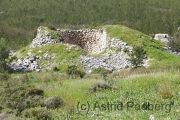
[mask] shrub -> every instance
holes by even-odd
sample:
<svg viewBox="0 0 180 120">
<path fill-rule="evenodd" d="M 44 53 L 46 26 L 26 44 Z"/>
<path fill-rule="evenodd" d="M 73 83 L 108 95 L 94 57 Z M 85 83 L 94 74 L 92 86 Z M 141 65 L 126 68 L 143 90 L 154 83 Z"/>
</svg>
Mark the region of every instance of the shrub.
<svg viewBox="0 0 180 120">
<path fill-rule="evenodd" d="M 37 120 L 51 120 L 52 119 L 52 115 L 51 114 L 46 108 L 42 107 L 38 107 L 34 108 L 31 108 L 23 111 L 22 114 L 24 117 L 31 118 L 35 118 Z"/>
<path fill-rule="evenodd" d="M 0 73 L 0 79 L 1 81 L 5 81 L 9 79 L 11 77 L 6 73 Z"/>
<path fill-rule="evenodd" d="M 136 46 L 132 49 L 134 50 L 129 54 L 130 57 L 131 58 L 127 59 L 132 65 L 133 66 L 136 68 L 137 67 L 142 65 L 143 63 L 143 59 L 144 59 L 147 57 L 145 56 L 146 52 L 143 48 L 142 46 Z"/>
<path fill-rule="evenodd" d="M 44 100 L 44 106 L 48 108 L 53 108 L 54 109 L 64 105 L 64 101 L 58 96 L 53 96 L 55 97 L 46 98 L 48 99 Z"/>
<path fill-rule="evenodd" d="M 56 66 L 58 65 L 53 65 L 52 68 L 53 71 L 59 71 L 58 67 Z"/>
<path fill-rule="evenodd" d="M 106 79 L 108 74 L 112 73 L 113 72 L 104 68 L 99 67 L 99 68 L 93 70 L 92 73 L 93 74 L 101 74 L 102 75 L 104 79 Z"/>
<path fill-rule="evenodd" d="M 162 83 L 158 85 L 158 91 L 160 96 L 164 99 L 172 98 L 173 96 L 171 92 L 169 87 L 164 83 Z"/>
<path fill-rule="evenodd" d="M 8 69 L 8 68 L 6 61 L 7 57 L 8 59 L 9 54 L 9 50 L 7 50 L 6 46 L 5 48 L 6 44 L 6 40 L 3 38 L 1 38 L 0 41 L 0 73 L 5 73 Z"/>
<path fill-rule="evenodd" d="M 66 73 L 71 76 L 73 77 L 77 75 L 81 77 L 82 79 L 84 77 L 86 73 L 85 72 L 78 69 L 76 65 L 69 65 L 67 70 Z"/>
<path fill-rule="evenodd" d="M 105 90 L 110 90 L 115 89 L 115 88 L 111 86 L 111 85 L 106 82 L 99 82 L 94 84 L 89 88 L 88 92 L 89 90 L 89 93 L 100 91 Z"/>
<path fill-rule="evenodd" d="M 60 33 L 59 35 L 58 31 L 53 30 L 49 30 L 50 34 L 53 40 L 54 39 L 58 39 L 60 37 Z"/>
<path fill-rule="evenodd" d="M 55 30 L 56 31 L 57 30 L 55 26 L 50 25 L 50 26 L 47 27 L 51 30 Z"/>
<path fill-rule="evenodd" d="M 0 100 L 3 107 L 8 108 L 14 110 L 15 110 L 20 113 L 22 111 L 25 109 L 33 107 L 42 106 L 43 104 L 42 98 L 43 98 L 44 91 L 40 89 L 38 89 L 33 86 L 29 86 L 31 85 L 27 86 L 21 86 L 4 88 L 6 89 L 2 92 L 1 92 L 0 96 Z"/>
<path fill-rule="evenodd" d="M 174 34 L 174 38 L 170 38 L 169 43 L 168 43 L 172 50 L 175 51 L 180 52 L 180 33 L 178 32 L 177 32 Z"/>
</svg>

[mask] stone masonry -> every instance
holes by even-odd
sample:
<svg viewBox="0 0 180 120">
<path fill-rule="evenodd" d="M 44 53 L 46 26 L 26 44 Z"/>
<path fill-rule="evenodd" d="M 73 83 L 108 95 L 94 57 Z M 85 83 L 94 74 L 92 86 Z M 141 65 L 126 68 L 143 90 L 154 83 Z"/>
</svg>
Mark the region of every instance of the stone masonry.
<svg viewBox="0 0 180 120">
<path fill-rule="evenodd" d="M 91 29 L 86 29 L 84 30 L 78 30 L 62 31 L 60 32 L 61 36 L 63 39 L 65 43 L 73 44 L 81 46 L 84 50 L 90 53 L 94 54 L 98 54 L 102 52 L 106 47 L 106 30 L 104 29 L 99 30 Z"/>
<path fill-rule="evenodd" d="M 51 38 L 53 37 L 49 34 L 51 33 L 49 32 L 47 27 L 43 27 L 41 26 L 37 29 L 37 33 L 36 38 L 34 38 L 30 46 L 32 48 L 44 46 L 49 44 L 53 44 L 56 43 L 56 40 Z"/>
</svg>

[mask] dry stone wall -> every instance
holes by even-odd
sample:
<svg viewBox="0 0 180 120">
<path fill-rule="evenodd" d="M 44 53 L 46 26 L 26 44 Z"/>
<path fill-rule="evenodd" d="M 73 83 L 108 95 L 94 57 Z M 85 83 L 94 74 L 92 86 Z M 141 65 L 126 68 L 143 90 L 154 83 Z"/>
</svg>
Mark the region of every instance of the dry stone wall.
<svg viewBox="0 0 180 120">
<path fill-rule="evenodd" d="M 90 53 L 94 54 L 98 54 L 102 52 L 106 47 L 106 35 L 107 37 L 106 30 L 104 29 L 98 30 L 94 29 L 90 29 L 76 30 L 60 31 L 58 28 L 59 34 L 59 38 L 62 38 L 60 39 L 59 40 L 60 43 L 61 39 L 66 43 L 77 45 L 81 46 L 84 50 Z M 49 44 L 53 44 L 58 42 L 58 40 L 53 39 L 50 32 L 49 32 L 47 27 L 43 27 L 41 26 L 37 29 L 37 33 L 36 38 L 34 38 L 31 45 L 29 46 L 32 48 L 44 46 Z"/>
<path fill-rule="evenodd" d="M 65 43 L 73 44 L 81 46 L 84 50 L 90 53 L 95 54 L 101 53 L 106 47 L 106 30 L 104 29 L 99 30 L 91 29 L 87 29 L 85 30 L 77 30 L 63 31 L 59 33 L 61 33 L 61 37 L 62 37 Z"/>
</svg>

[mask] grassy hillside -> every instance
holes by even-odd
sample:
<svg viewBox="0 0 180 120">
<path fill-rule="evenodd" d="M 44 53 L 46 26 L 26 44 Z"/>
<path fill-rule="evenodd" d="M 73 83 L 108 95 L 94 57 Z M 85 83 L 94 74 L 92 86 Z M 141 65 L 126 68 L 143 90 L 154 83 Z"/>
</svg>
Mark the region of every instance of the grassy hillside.
<svg viewBox="0 0 180 120">
<path fill-rule="evenodd" d="M 12 49 L 18 49 L 29 43 L 35 35 L 36 28 L 41 25 L 47 26 L 51 26 L 63 28 L 70 28 L 75 29 L 87 26 L 107 24 L 122 24 L 147 34 L 162 33 L 167 33 L 171 34 L 176 31 L 180 24 L 179 9 L 180 11 L 180 4 L 179 0 L 143 0 L 138 0 L 134 1 L 130 0 L 94 0 L 65 0 L 67 1 L 59 0 L 23 0 L 18 1 L 14 0 L 1 0 L 0 9 L 0 37 L 6 38 L 9 43 L 9 47 Z"/>
<path fill-rule="evenodd" d="M 32 55 L 35 55 L 40 57 L 42 58 L 38 60 L 39 65 L 45 70 L 53 70 L 54 67 L 58 67 L 56 68 L 61 72 L 65 72 L 67 69 L 68 65 L 73 64 L 79 65 L 80 66 L 78 61 L 81 54 L 82 55 L 88 54 L 84 51 L 83 51 L 81 47 L 77 46 L 72 47 L 72 48 L 63 44 L 49 44 L 51 45 L 43 46 L 44 47 L 31 48 L 28 46 L 23 48 L 18 51 L 17 50 L 16 57 L 15 61 L 16 60 L 20 58 L 23 58 L 29 55 L 28 54 L 30 51 Z M 47 54 L 51 56 L 51 58 L 47 59 L 43 58 L 44 54 Z"/>
<path fill-rule="evenodd" d="M 132 29 L 130 29 L 124 26 L 118 25 L 110 26 L 112 25 L 108 25 L 104 26 L 96 27 L 97 28 L 106 28 L 108 36 L 111 38 L 115 37 L 120 39 L 127 43 L 127 44 L 131 46 L 142 45 L 147 52 L 147 56 L 153 60 L 150 63 L 150 67 L 155 67 L 153 68 L 162 67 L 168 67 L 173 66 L 178 68 L 180 64 L 180 57 L 175 55 L 171 54 L 163 49 L 164 45 L 164 44 L 159 41 L 152 39 L 151 37 L 140 32 Z"/>
<path fill-rule="evenodd" d="M 45 90 L 45 94 L 47 97 L 55 95 L 61 95 L 64 100 L 68 101 L 66 110 L 70 113 L 70 109 L 74 109 L 75 111 L 69 114 L 72 119 L 95 119 L 95 118 L 99 119 L 103 118 L 104 119 L 111 119 L 115 120 L 120 119 L 149 119 L 150 115 L 154 115 L 158 119 L 178 119 L 180 116 L 180 108 L 179 98 L 180 84 L 178 75 L 178 71 L 166 71 L 164 72 L 147 74 L 133 75 L 120 79 L 121 78 L 113 79 L 115 78 L 110 78 L 111 81 L 114 81 L 114 83 L 117 87 L 117 90 L 112 90 L 99 91 L 88 95 L 88 90 L 93 84 L 98 82 L 100 80 L 88 80 L 84 81 L 80 80 L 62 80 L 62 85 L 60 88 L 55 82 L 49 85 L 54 86 L 43 90 Z M 105 109 L 97 105 L 95 110 L 94 107 L 97 101 L 99 105 L 103 104 L 107 104 L 109 102 L 113 104 L 117 104 L 121 101 L 124 105 L 123 110 L 113 109 Z M 159 104 L 164 104 L 164 106 L 157 110 L 155 107 L 151 110 L 142 110 L 142 103 L 149 101 L 152 105 Z M 81 106 L 81 104 L 85 104 L 90 103 L 91 107 L 86 117 L 87 110 L 83 111 L 80 107 L 76 108 L 79 101 Z M 126 102 L 132 102 L 135 104 L 140 104 L 140 110 L 134 106 L 127 109 Z M 175 104 L 170 107 L 168 106 L 165 107 L 165 105 L 169 105 L 173 100 Z M 98 116 L 92 117 L 92 113 L 98 113 Z M 68 116 L 62 115 L 61 118 L 65 118 Z M 80 113 L 77 113 L 76 109 L 79 109 Z M 37 84 L 38 87 L 42 86 Z"/>
<path fill-rule="evenodd" d="M 118 38 L 125 42 L 129 45 L 135 47 L 133 46 L 141 45 L 147 52 L 147 57 L 151 59 L 149 62 L 149 67 L 152 68 L 161 68 L 174 67 L 179 68 L 180 66 L 180 57 L 172 54 L 164 50 L 164 44 L 159 41 L 152 39 L 151 37 L 136 30 L 131 29 L 122 25 L 103 25 L 105 26 L 102 26 L 92 27 L 97 29 L 101 28 L 105 28 L 107 32 L 107 35 L 108 39 L 114 38 Z M 51 64 L 58 67 L 58 68 L 61 72 L 65 72 L 69 63 L 79 64 L 78 60 L 76 59 L 82 54 L 87 54 L 80 47 L 76 46 L 75 46 L 71 48 L 65 45 L 61 44 L 52 44 L 42 47 L 32 48 L 28 47 L 30 46 L 24 47 L 17 52 L 16 57 L 18 58 L 22 58 L 28 55 L 29 51 L 30 52 L 34 55 L 36 55 L 42 57 L 39 61 L 40 66 L 45 67 L 49 62 L 53 63 Z M 55 56 L 51 59 L 43 59 L 43 56 L 46 53 L 50 55 L 51 56 Z M 103 54 L 97 55 L 92 55 L 95 57 L 102 56 L 105 52 L 101 53 Z"/>
<path fill-rule="evenodd" d="M 172 54 L 164 50 L 164 44 L 159 41 L 152 39 L 151 37 L 136 30 L 131 29 L 122 25 L 105 25 L 103 26 L 91 27 L 97 29 L 101 28 L 105 28 L 107 32 L 107 35 L 108 39 L 114 38 L 118 38 L 125 42 L 129 45 L 135 47 L 133 46 L 141 45 L 147 52 L 147 57 L 151 59 L 149 62 L 149 67 L 152 68 L 163 68 L 172 67 L 179 68 L 180 66 L 180 57 Z M 43 55 L 46 53 L 50 54 L 50 55 L 55 57 L 51 59 L 50 60 L 42 59 L 39 60 L 39 65 L 45 67 L 48 63 L 48 61 L 53 62 L 51 63 L 58 67 L 61 72 L 65 72 L 69 63 L 79 64 L 77 58 L 82 54 L 87 54 L 81 48 L 77 46 L 71 48 L 65 45 L 61 44 L 52 44 L 42 47 L 32 48 L 28 47 L 30 46 L 24 47 L 17 52 L 16 57 L 18 58 L 22 58 L 28 55 L 29 51 L 30 52 L 34 55 L 35 55 L 39 56 L 43 58 Z M 101 56 L 101 53 L 99 56 L 95 55 L 96 57 Z M 102 56 L 104 53 L 103 51 Z"/>
</svg>

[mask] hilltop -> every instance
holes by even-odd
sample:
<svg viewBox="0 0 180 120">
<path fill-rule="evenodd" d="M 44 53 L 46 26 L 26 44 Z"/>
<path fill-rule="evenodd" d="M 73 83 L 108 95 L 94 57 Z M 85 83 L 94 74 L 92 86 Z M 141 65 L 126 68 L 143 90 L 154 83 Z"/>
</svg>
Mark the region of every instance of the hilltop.
<svg viewBox="0 0 180 120">
<path fill-rule="evenodd" d="M 157 40 L 151 38 L 151 37 L 140 32 L 121 25 L 106 25 L 104 26 L 97 26 L 92 29 L 70 30 L 52 30 L 46 27 L 39 27 L 37 30 L 37 36 L 33 39 L 31 44 L 19 50 L 15 54 L 16 59 L 10 66 L 16 71 L 44 71 L 48 70 L 52 71 L 54 69 L 58 70 L 61 72 L 67 71 L 69 65 L 76 65 L 84 71 L 89 72 L 100 67 L 111 71 L 123 69 L 132 67 L 132 65 L 127 61 L 128 57 L 128 52 L 132 51 L 134 46 L 142 46 L 146 51 L 147 57 L 144 61 L 144 67 L 155 68 L 162 67 L 166 68 L 169 67 L 178 66 L 180 57 L 177 55 L 172 54 L 164 49 L 165 44 Z"/>
</svg>

